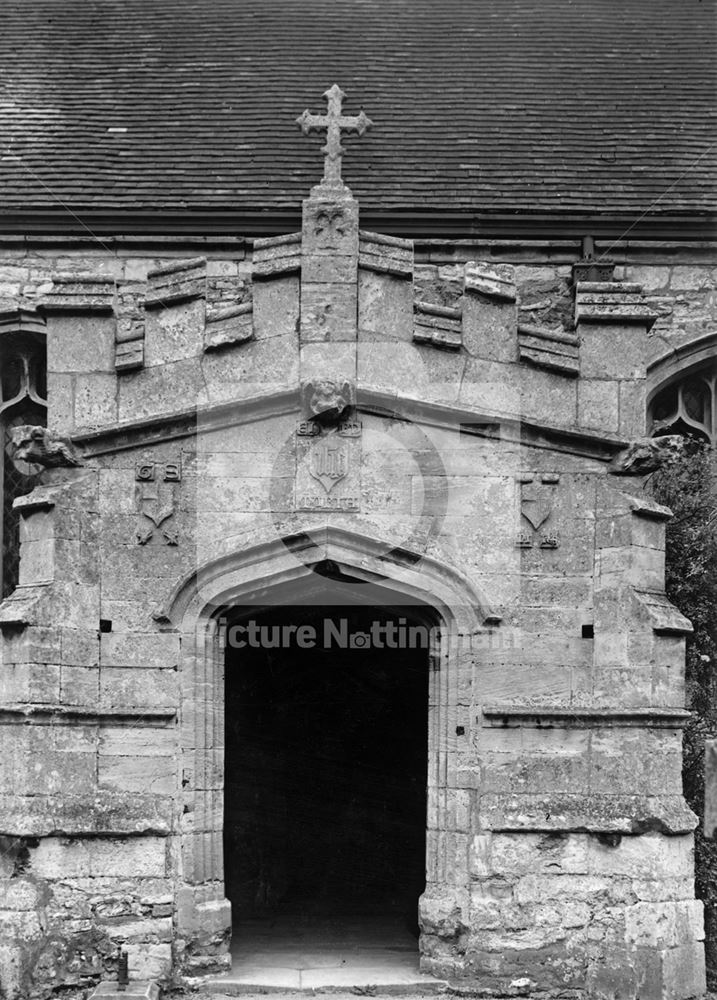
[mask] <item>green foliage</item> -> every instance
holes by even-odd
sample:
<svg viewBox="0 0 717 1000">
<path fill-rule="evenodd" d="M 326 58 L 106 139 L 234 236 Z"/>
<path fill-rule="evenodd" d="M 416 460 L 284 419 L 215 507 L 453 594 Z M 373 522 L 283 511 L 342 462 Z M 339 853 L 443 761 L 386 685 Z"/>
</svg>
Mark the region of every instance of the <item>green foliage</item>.
<svg viewBox="0 0 717 1000">
<path fill-rule="evenodd" d="M 705 905 L 707 963 L 711 978 L 717 981 L 717 841 L 703 837 L 701 825 L 704 809 L 704 741 L 717 737 L 717 686 L 715 668 L 717 664 L 717 500 L 715 454 L 706 444 L 690 441 L 687 445 L 684 456 L 653 475 L 651 485 L 655 498 L 672 509 L 674 516 L 666 530 L 666 593 L 670 599 L 692 622 L 695 632 L 688 638 L 686 656 L 687 705 L 695 715 L 683 734 L 683 785 L 687 802 L 701 819 L 695 836 L 696 892 Z"/>
</svg>

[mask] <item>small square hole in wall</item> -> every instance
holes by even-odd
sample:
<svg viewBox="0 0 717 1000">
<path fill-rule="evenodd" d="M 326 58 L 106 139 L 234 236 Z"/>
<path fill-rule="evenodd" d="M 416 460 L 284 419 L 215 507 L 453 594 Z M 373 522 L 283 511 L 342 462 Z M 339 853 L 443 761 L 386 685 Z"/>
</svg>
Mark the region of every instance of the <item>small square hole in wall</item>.
<svg viewBox="0 0 717 1000">
<path fill-rule="evenodd" d="M 99 626 L 99 631 L 102 633 L 110 633 L 112 630 L 112 621 L 107 619 L 100 619 Z"/>
<path fill-rule="evenodd" d="M 593 624 L 583 624 L 582 627 L 582 638 L 594 638 L 594 628 Z"/>
</svg>

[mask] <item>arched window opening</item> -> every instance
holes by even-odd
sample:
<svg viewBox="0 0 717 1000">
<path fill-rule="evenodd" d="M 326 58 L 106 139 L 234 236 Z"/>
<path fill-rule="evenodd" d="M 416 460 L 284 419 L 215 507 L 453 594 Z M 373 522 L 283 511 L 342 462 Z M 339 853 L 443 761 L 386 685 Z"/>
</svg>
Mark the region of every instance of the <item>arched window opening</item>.
<svg viewBox="0 0 717 1000">
<path fill-rule="evenodd" d="M 717 441 L 716 397 L 717 387 L 717 374 L 714 363 L 699 369 L 679 376 L 656 392 L 649 405 L 648 424 L 652 436 L 679 434 L 703 440 L 713 444 Z"/>
<path fill-rule="evenodd" d="M 0 529 L 2 540 L 2 598 L 8 596 L 18 584 L 19 568 L 19 516 L 13 507 L 15 499 L 30 492 L 36 484 L 42 467 L 12 458 L 10 443 L 10 433 L 14 427 L 25 424 L 46 426 L 47 413 L 46 347 L 43 321 L 33 313 L 23 310 L 17 310 L 0 316 L 0 431 L 3 448 L 3 460 L 1 464 L 3 507 Z"/>
</svg>

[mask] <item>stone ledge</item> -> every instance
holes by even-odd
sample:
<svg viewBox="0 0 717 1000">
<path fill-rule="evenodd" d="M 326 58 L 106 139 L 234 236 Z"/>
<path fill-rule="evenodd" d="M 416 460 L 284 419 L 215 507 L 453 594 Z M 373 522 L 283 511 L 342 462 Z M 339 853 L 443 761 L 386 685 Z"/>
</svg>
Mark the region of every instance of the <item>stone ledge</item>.
<svg viewBox="0 0 717 1000">
<path fill-rule="evenodd" d="M 37 623 L 39 605 L 46 595 L 51 584 L 47 582 L 23 587 L 18 586 L 12 593 L 0 603 L 0 632 L 7 630 L 20 630 Z"/>
<path fill-rule="evenodd" d="M 660 504 L 648 497 L 632 497 L 630 507 L 633 515 L 647 520 L 652 520 L 660 522 L 669 521 L 674 516 L 672 510 L 668 507 Z"/>
<path fill-rule="evenodd" d="M 171 709 L 147 707 L 139 708 L 135 711 L 121 711 L 113 709 L 87 708 L 78 706 L 54 704 L 0 703 L 0 721 L 4 724 L 19 724 L 26 725 L 36 718 L 40 725 L 49 722 L 61 722 L 76 724 L 99 725 L 107 723 L 130 724 L 132 728 L 143 727 L 157 728 L 156 723 L 170 723 L 176 718 L 177 712 Z"/>
<path fill-rule="evenodd" d="M 0 795 L 0 836 L 69 836 L 133 837 L 148 836 L 167 837 L 172 831 L 173 816 L 176 807 L 173 796 L 132 793 L 98 791 L 85 795 Z"/>
<path fill-rule="evenodd" d="M 512 278 L 507 277 L 497 268 L 493 265 L 470 261 L 465 264 L 465 292 L 475 294 L 487 298 L 509 303 L 515 302 L 517 298 L 517 292 L 515 284 Z M 503 269 L 513 271 L 512 265 L 505 265 Z"/>
<path fill-rule="evenodd" d="M 580 341 L 578 337 L 530 325 L 519 325 L 518 330 L 519 355 L 520 361 L 526 361 L 538 367 L 543 368 L 571 377 L 579 377 L 579 347 Z"/>
<path fill-rule="evenodd" d="M 645 609 L 649 621 L 655 633 L 659 635 L 673 635 L 682 636 L 694 632 L 693 627 L 690 621 L 672 604 L 664 593 L 635 590 L 634 594 L 639 604 Z"/>
<path fill-rule="evenodd" d="M 22 307 L 18 308 L 0 311 L 0 337 L 15 334 L 36 334 L 42 338 L 46 336 L 46 320 L 33 310 Z"/>
<path fill-rule="evenodd" d="M 84 275 L 58 275 L 52 277 L 52 289 L 39 299 L 38 306 L 43 312 L 113 312 L 116 298 L 116 284 L 114 279 Z"/>
<path fill-rule="evenodd" d="M 577 792 L 549 794 L 515 794 L 487 793 L 480 797 L 478 809 L 481 828 L 495 832 L 570 832 L 640 834 L 653 831 L 672 836 L 691 833 L 697 824 L 697 817 L 689 808 L 681 795 L 667 796 L 616 796 Z"/>
<path fill-rule="evenodd" d="M 414 322 L 413 339 L 415 343 L 433 346 L 451 350 L 460 350 L 462 343 L 462 308 L 442 306 L 436 304 L 420 301 L 414 301 Z"/>
<path fill-rule="evenodd" d="M 145 309 L 158 309 L 195 298 L 204 297 L 206 293 L 206 257 L 198 257 L 190 259 L 174 262 L 152 270 L 147 273 L 148 287 L 145 300 Z"/>
<path fill-rule="evenodd" d="M 412 278 L 414 271 L 414 262 L 413 241 L 360 230 L 359 235 L 359 267 L 363 269 L 400 278 Z"/>
<path fill-rule="evenodd" d="M 254 239 L 252 263 L 252 276 L 256 281 L 301 272 L 301 231 L 276 237 Z"/>
<path fill-rule="evenodd" d="M 121 985 L 116 981 L 105 981 L 100 983 L 90 995 L 89 1000 L 105 1000 L 105 998 L 117 998 L 117 1000 L 160 1000 L 160 989 L 156 981 L 137 981 L 131 980 L 125 985 Z"/>
<path fill-rule="evenodd" d="M 649 330 L 658 318 L 658 314 L 646 302 L 642 292 L 642 285 L 624 282 L 579 282 L 576 287 L 575 304 L 575 324 L 585 321 L 623 325 L 639 325 Z"/>
<path fill-rule="evenodd" d="M 533 728 L 594 728 L 598 727 L 613 728 L 682 728 L 690 721 L 691 713 L 682 709 L 651 707 L 627 708 L 623 707 L 539 705 L 491 704 L 482 707 L 483 725 L 489 727 L 512 728 L 526 727 Z"/>
<path fill-rule="evenodd" d="M 254 335 L 253 322 L 253 305 L 251 301 L 208 312 L 205 320 L 204 343 L 204 351 L 211 351 L 237 344 L 245 343 L 253 339 Z"/>
<path fill-rule="evenodd" d="M 115 370 L 119 373 L 134 371 L 143 368 L 144 364 L 144 338 L 138 338 L 131 341 L 126 341 L 116 342 L 115 347 Z"/>
</svg>

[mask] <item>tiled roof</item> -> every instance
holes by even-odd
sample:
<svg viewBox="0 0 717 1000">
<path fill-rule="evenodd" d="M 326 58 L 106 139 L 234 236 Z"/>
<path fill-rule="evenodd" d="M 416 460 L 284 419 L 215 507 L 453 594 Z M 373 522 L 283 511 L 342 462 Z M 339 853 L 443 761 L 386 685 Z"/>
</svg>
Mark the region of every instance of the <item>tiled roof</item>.
<svg viewBox="0 0 717 1000">
<path fill-rule="evenodd" d="M 322 174 L 321 135 L 303 136 L 294 120 L 305 109 L 324 112 L 323 92 L 336 81 L 346 92 L 345 113 L 354 114 L 363 106 L 375 125 L 363 139 L 347 137 L 344 177 L 369 211 L 522 212 L 700 213 L 717 208 L 717 117 L 716 0 L 254 0 L 4 0 L 0 43 L 0 212 L 30 208 L 200 210 L 245 207 L 272 210 L 295 208 Z"/>
</svg>

